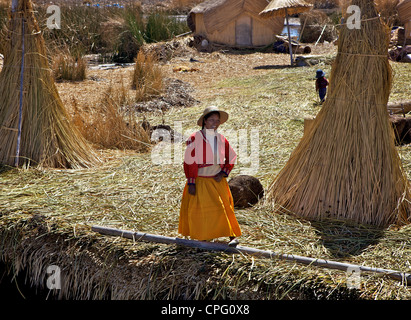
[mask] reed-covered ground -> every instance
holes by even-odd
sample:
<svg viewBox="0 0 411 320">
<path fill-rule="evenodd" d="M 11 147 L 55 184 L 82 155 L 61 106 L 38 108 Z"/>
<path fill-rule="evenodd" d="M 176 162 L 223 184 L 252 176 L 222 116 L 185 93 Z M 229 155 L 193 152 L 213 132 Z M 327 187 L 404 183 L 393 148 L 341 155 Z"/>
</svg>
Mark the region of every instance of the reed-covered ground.
<svg viewBox="0 0 411 320">
<path fill-rule="evenodd" d="M 246 256 L 202 251 L 183 247 L 144 243 L 102 236 L 91 231 L 92 224 L 178 237 L 177 231 L 180 201 L 185 180 L 180 156 L 184 149 L 183 140 L 173 143 L 153 144 L 140 150 L 125 147 L 109 148 L 94 144 L 102 162 L 93 168 L 76 170 L 2 167 L 0 173 L 0 258 L 8 265 L 10 273 L 27 272 L 27 281 L 37 287 L 46 287 L 48 265 L 60 266 L 62 288 L 52 293 L 63 299 L 321 299 L 411 299 L 410 288 L 385 276 L 363 273 L 356 288 L 348 289 L 349 281 L 345 272 L 300 265 L 285 261 L 258 259 Z M 198 128 L 194 124 L 205 107 L 213 104 L 225 109 L 231 116 L 221 128 L 231 142 L 244 135 L 248 143 L 247 153 L 239 154 L 238 162 L 231 174 L 232 177 L 245 173 L 257 177 L 266 189 L 285 163 L 303 135 L 304 117 L 314 117 L 321 108 L 314 87 L 315 70 L 320 67 L 329 75 L 336 48 L 332 45 L 313 46 L 313 53 L 323 55 L 321 64 L 308 67 L 289 68 L 289 55 L 247 51 L 224 51 L 203 54 L 187 46 L 181 40 L 179 53 L 159 65 L 164 78 L 176 79 L 192 88 L 190 94 L 199 102 L 185 107 L 177 105 L 167 109 L 133 113 L 132 120 L 138 123 L 145 118 L 151 125 L 166 124 L 185 136 Z M 264 199 L 253 208 L 235 210 L 243 233 L 239 241 L 242 245 L 284 253 L 348 262 L 374 267 L 410 272 L 411 226 L 379 228 L 336 221 L 309 222 L 284 213 L 277 213 Z M 76 113 L 93 115 L 109 103 L 110 110 L 124 111 L 119 101 L 126 102 L 128 114 L 133 111 L 135 91 L 131 85 L 133 66 L 106 70 L 93 69 L 88 65 L 84 82 L 57 82 L 59 93 L 75 124 Z M 395 74 L 389 101 L 408 99 L 411 95 L 411 64 L 390 63 Z M 411 147 L 398 147 L 406 174 L 411 178 Z M 105 131 L 118 132 L 118 121 L 106 124 Z M 258 141 L 257 157 L 250 163 L 248 157 Z M 192 72 L 174 72 L 181 66 L 197 70 Z"/>
<path fill-rule="evenodd" d="M 360 288 L 347 289 L 347 278 L 344 272 L 304 266 L 284 261 L 256 259 L 246 256 L 207 252 L 172 246 L 141 243 L 101 236 L 90 231 L 93 224 L 177 237 L 177 229 L 180 200 L 185 181 L 179 154 L 183 149 L 183 142 L 177 142 L 171 146 L 171 158 L 157 143 L 148 151 L 139 153 L 123 150 L 102 149 L 99 153 L 104 163 L 93 168 L 80 170 L 30 169 L 3 168 L 1 173 L 0 210 L 3 260 L 14 266 L 14 271 L 27 269 L 34 283 L 45 285 L 45 271 L 48 265 L 56 264 L 62 267 L 64 286 L 58 293 L 63 298 L 182 299 L 410 299 L 410 289 L 384 276 L 362 274 Z M 151 124 L 165 123 L 186 134 L 196 129 L 195 122 L 205 106 L 215 104 L 229 111 L 230 119 L 220 129 L 233 135 L 245 134 L 250 147 L 253 132 L 258 132 L 258 165 L 247 162 L 245 155 L 240 155 L 231 177 L 250 172 L 259 179 L 266 188 L 285 163 L 303 134 L 303 119 L 307 116 L 315 116 L 320 107 L 314 88 L 314 75 L 318 66 L 295 68 L 288 67 L 289 56 L 259 53 L 221 53 L 196 53 L 198 71 L 190 73 L 173 73 L 175 66 L 189 63 L 190 55 L 176 58 L 162 65 L 164 75 L 177 78 L 194 86 L 193 96 L 201 102 L 189 108 L 175 107 L 163 112 L 143 113 Z M 369 226 L 354 226 L 338 221 L 308 222 L 289 215 L 275 213 L 272 207 L 262 201 L 254 207 L 235 211 L 244 235 L 240 239 L 242 245 L 280 252 L 327 259 L 410 272 L 410 227 L 380 229 Z M 390 101 L 405 99 L 410 96 L 411 68 L 409 64 L 393 63 L 394 81 Z M 59 83 L 61 98 L 67 102 L 74 87 L 86 96 L 95 86 L 88 89 L 81 84 Z M 407 146 L 398 148 L 406 171 L 410 175 L 411 149 Z M 100 71 L 100 76 L 117 77 L 122 73 L 131 77 L 133 68 Z M 153 161 L 153 154 L 163 154 L 165 162 Z M 332 66 L 328 63 L 320 66 L 329 74 Z M 324 47 L 332 55 L 335 49 Z M 102 83 L 102 92 L 109 81 Z"/>
</svg>

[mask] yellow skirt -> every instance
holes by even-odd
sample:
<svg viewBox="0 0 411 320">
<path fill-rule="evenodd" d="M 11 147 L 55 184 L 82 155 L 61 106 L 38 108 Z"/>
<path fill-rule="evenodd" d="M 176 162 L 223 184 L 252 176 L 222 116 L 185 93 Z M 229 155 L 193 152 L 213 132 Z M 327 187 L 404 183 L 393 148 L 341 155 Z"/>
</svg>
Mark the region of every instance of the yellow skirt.
<svg viewBox="0 0 411 320">
<path fill-rule="evenodd" d="M 183 193 L 180 211 L 179 226 L 179 233 L 184 236 L 188 236 L 193 239 L 204 240 L 209 240 L 220 237 L 236 237 L 241 235 L 241 231 L 234 213 L 234 208 L 232 195 L 225 177 L 220 182 L 216 182 L 213 177 L 196 177 L 196 194 L 192 195 L 188 193 L 188 185 L 186 184 Z"/>
</svg>

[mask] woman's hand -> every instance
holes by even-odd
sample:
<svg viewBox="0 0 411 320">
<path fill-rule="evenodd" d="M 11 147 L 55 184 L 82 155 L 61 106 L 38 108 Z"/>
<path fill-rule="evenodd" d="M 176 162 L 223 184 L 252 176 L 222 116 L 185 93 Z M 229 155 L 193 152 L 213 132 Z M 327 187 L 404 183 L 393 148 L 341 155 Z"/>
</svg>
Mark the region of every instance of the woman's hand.
<svg viewBox="0 0 411 320">
<path fill-rule="evenodd" d="M 194 196 L 196 192 L 196 188 L 195 184 L 191 184 L 189 185 L 188 186 L 188 193 Z"/>
<path fill-rule="evenodd" d="M 220 172 L 219 174 L 218 172 L 218 174 L 214 176 L 215 181 L 220 182 L 224 176 L 224 174 Z"/>
</svg>

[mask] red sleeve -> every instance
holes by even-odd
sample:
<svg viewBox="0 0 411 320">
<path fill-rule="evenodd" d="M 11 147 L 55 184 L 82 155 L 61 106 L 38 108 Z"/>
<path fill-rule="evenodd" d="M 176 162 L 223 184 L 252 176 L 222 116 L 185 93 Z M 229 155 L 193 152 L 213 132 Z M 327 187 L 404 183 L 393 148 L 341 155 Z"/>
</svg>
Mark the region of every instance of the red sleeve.
<svg viewBox="0 0 411 320">
<path fill-rule="evenodd" d="M 188 185 L 189 184 L 195 184 L 195 179 L 197 178 L 198 174 L 198 166 L 196 162 L 195 161 L 195 137 L 193 134 L 186 142 L 187 146 L 185 151 L 184 162 L 184 170 Z"/>
<path fill-rule="evenodd" d="M 227 139 L 225 139 L 225 162 L 222 168 L 222 171 L 227 177 L 233 168 L 235 161 L 237 157 L 237 155 L 236 153 L 229 143 Z"/>
</svg>

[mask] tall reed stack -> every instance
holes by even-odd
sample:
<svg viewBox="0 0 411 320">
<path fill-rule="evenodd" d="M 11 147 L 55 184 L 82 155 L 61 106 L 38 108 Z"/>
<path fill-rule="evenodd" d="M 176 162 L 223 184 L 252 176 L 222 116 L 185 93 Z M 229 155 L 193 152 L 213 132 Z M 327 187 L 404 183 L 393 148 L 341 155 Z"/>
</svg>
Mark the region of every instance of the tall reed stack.
<svg viewBox="0 0 411 320">
<path fill-rule="evenodd" d="M 11 11 L 8 27 L 8 35 L 6 47 L 4 65 L 0 75 L 0 164 L 14 166 L 40 165 L 46 167 L 80 168 L 90 166 L 96 161 L 96 157 L 91 148 L 75 127 L 71 125 L 68 114 L 64 107 L 57 90 L 47 58 L 45 44 L 33 11 L 31 0 L 19 0 L 16 8 Z"/>
<path fill-rule="evenodd" d="M 351 5 L 357 5 L 361 10 L 361 23 L 359 29 L 351 28 L 347 25 L 343 25 L 340 31 L 337 57 L 332 67 L 328 96 L 313 124 L 291 155 L 288 161 L 269 187 L 267 198 L 277 206 L 309 220 L 318 220 L 329 218 L 384 227 L 394 223 L 405 224 L 410 222 L 410 192 L 409 183 L 402 169 L 402 165 L 394 143 L 394 134 L 388 119 L 387 104 L 391 88 L 392 74 L 387 55 L 389 40 L 389 29 L 381 20 L 372 0 L 353 0 Z"/>
</svg>

